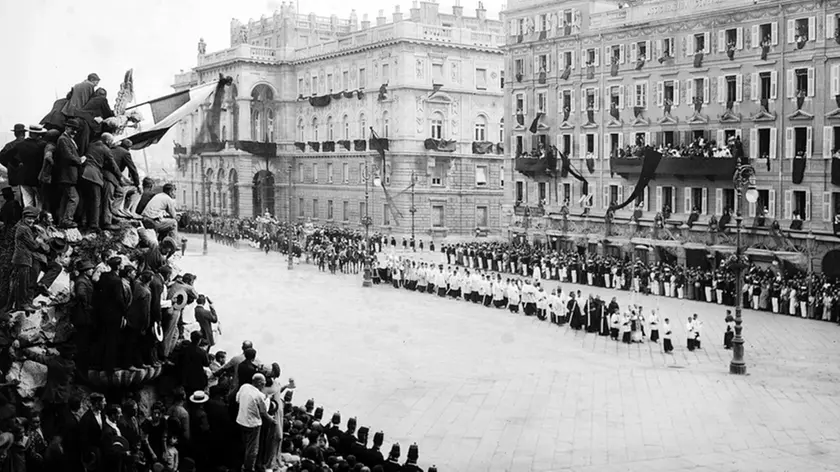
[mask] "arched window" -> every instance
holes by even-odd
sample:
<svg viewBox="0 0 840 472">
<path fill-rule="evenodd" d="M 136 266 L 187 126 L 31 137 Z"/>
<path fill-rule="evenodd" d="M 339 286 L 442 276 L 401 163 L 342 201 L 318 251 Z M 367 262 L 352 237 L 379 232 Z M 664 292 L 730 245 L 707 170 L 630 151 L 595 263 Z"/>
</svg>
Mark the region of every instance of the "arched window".
<svg viewBox="0 0 840 472">
<path fill-rule="evenodd" d="M 274 121 L 275 117 L 275 113 L 273 109 L 267 109 L 267 132 L 266 134 L 267 142 L 274 142 L 275 132 L 275 125 Z"/>
<path fill-rule="evenodd" d="M 317 120 L 317 118 L 313 118 L 312 122 L 313 134 L 312 134 L 314 143 L 319 141 L 318 118 Z"/>
<path fill-rule="evenodd" d="M 360 133 L 359 138 L 361 139 L 365 139 L 366 134 L 367 130 L 367 125 L 365 115 L 362 113 L 360 116 L 360 122 L 359 120 L 360 125 L 359 127 Z"/>
<path fill-rule="evenodd" d="M 330 115 L 327 119 L 327 141 L 334 141 L 334 126 L 333 119 Z"/>
<path fill-rule="evenodd" d="M 389 136 L 389 116 L 387 112 L 383 112 L 383 132 L 384 136 L 382 137 L 388 138 Z"/>
<path fill-rule="evenodd" d="M 227 129 L 226 125 L 223 125 L 222 128 L 222 133 L 221 140 L 224 141 L 228 141 L 227 134 Z"/>
<path fill-rule="evenodd" d="M 303 119 L 301 117 L 298 122 L 298 141 L 300 142 L 304 142 L 306 141 L 305 128 L 305 124 Z"/>
<path fill-rule="evenodd" d="M 430 130 L 432 139 L 443 139 L 444 133 L 444 118 L 442 114 L 437 112 L 432 115 L 430 122 Z"/>
<path fill-rule="evenodd" d="M 487 125 L 487 120 L 483 115 L 479 115 L 476 119 L 474 130 L 474 141 L 486 141 L 487 135 L 486 131 Z"/>
<path fill-rule="evenodd" d="M 347 115 L 344 115 L 343 120 L 343 132 L 344 140 L 350 140 L 349 120 Z"/>
</svg>

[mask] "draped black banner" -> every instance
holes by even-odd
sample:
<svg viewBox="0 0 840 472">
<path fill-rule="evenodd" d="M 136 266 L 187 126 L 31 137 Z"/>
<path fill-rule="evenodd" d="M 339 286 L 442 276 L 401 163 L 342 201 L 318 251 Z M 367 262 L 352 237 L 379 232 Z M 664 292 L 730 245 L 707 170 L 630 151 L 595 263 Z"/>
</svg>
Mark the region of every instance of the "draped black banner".
<svg viewBox="0 0 840 472">
<path fill-rule="evenodd" d="M 367 147 L 367 140 L 361 139 L 356 139 L 358 140 L 354 140 L 354 150 L 357 151 L 366 151 Z"/>
<path fill-rule="evenodd" d="M 592 158 L 587 158 L 586 161 L 586 166 L 590 174 L 594 173 L 595 166 L 594 159 Z"/>
<path fill-rule="evenodd" d="M 329 95 L 322 95 L 324 96 L 310 97 L 309 102 L 311 106 L 316 107 L 327 107 L 331 102 L 333 98 Z"/>
<path fill-rule="evenodd" d="M 276 143 L 265 143 L 250 141 L 236 141 L 234 144 L 235 149 L 244 151 L 256 156 L 265 157 L 276 157 Z"/>
<path fill-rule="evenodd" d="M 299 151 L 304 152 L 305 152 L 306 144 L 307 143 L 301 142 L 295 142 L 294 145 Z"/>
<path fill-rule="evenodd" d="M 456 140 L 439 140 L 430 138 L 424 139 L 424 148 L 427 150 L 433 150 L 443 152 L 454 152 L 456 149 Z"/>
<path fill-rule="evenodd" d="M 804 176 L 806 162 L 806 158 L 794 158 L 792 166 L 792 182 L 797 185 L 802 183 Z"/>
<path fill-rule="evenodd" d="M 337 142 L 346 150 L 349 151 L 351 147 L 350 145 L 350 141 L 348 140 L 341 140 Z"/>
<path fill-rule="evenodd" d="M 832 184 L 840 186 L 840 158 L 832 158 L 831 171 L 831 180 Z"/>
<path fill-rule="evenodd" d="M 472 143 L 472 148 L 473 154 L 487 154 L 493 152 L 494 148 L 494 144 L 490 142 L 486 141 L 476 141 Z"/>
<path fill-rule="evenodd" d="M 644 190 L 652 179 L 655 177 L 657 169 L 662 158 L 662 154 L 649 147 L 645 147 L 644 152 L 644 159 L 638 181 L 632 193 L 625 201 L 618 205 L 610 208 L 610 210 L 615 211 L 622 209 L 634 201 L 643 194 Z"/>
<path fill-rule="evenodd" d="M 317 142 L 309 141 L 308 144 L 315 152 L 320 152 L 320 147 L 321 143 L 319 142 Z"/>
<path fill-rule="evenodd" d="M 561 152 L 557 151 L 555 152 L 560 156 L 562 164 L 561 167 L 561 177 L 566 177 L 570 174 L 579 181 L 584 183 L 588 183 L 587 179 L 582 176 L 576 169 L 574 169 L 567 155 Z"/>
<path fill-rule="evenodd" d="M 536 115 L 529 128 L 529 130 L 532 134 L 536 134 L 537 130 L 538 130 L 539 122 L 543 115 L 543 113 L 538 112 Z"/>
</svg>

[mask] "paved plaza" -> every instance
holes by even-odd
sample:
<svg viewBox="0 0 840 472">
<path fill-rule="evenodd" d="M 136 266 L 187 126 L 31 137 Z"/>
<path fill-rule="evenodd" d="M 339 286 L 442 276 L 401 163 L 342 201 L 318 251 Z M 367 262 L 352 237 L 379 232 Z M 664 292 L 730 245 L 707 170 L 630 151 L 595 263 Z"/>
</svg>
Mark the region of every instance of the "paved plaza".
<svg viewBox="0 0 840 472">
<path fill-rule="evenodd" d="M 197 289 L 213 298 L 219 312 L 223 333 L 218 347 L 236 353 L 243 338 L 253 340 L 263 362 L 279 361 L 286 377 L 294 377 L 298 387 L 295 404 L 314 397 L 328 418 L 335 409 L 341 411 L 343 423 L 352 415 L 374 432 L 384 430 L 386 447 L 397 440 L 406 452 L 411 442 L 417 442 L 423 467 L 436 464 L 440 471 L 758 471 L 807 471 L 840 470 L 840 326 L 747 310 L 743 320 L 749 376 L 738 377 L 727 374 L 731 352 L 722 348 L 725 308 L 709 304 L 646 296 L 568 284 L 572 288 L 627 302 L 660 308 L 660 318 L 671 317 L 675 354 L 664 355 L 658 343 L 626 345 L 501 310 L 380 286 L 363 290 L 360 275 L 330 275 L 304 263 L 289 271 L 282 254 L 264 254 L 242 244 L 239 250 L 210 242 L 208 257 L 201 256 L 201 239 L 191 236 L 186 257 L 177 263 L 185 270 L 198 274 Z M 704 323 L 702 351 L 685 350 L 684 326 L 687 315 L 697 312 Z"/>
</svg>

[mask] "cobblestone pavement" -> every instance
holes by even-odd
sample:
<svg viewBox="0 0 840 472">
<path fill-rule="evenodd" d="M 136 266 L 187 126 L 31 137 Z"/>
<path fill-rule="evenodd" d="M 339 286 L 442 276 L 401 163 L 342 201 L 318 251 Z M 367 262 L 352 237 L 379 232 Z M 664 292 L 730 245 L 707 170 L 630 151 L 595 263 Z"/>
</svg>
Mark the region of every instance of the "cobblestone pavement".
<svg viewBox="0 0 840 472">
<path fill-rule="evenodd" d="M 840 470 L 840 328 L 833 324 L 746 311 L 744 321 L 749 376 L 738 377 L 727 374 L 731 353 L 722 348 L 724 307 L 657 297 L 638 297 L 635 303 L 659 307 L 662 317 L 672 317 L 676 352 L 666 356 L 657 343 L 623 345 L 598 336 L 576 332 L 501 310 L 380 286 L 363 290 L 360 275 L 330 275 L 304 263 L 289 271 L 281 254 L 267 255 L 247 247 L 237 249 L 210 243 L 210 256 L 200 257 L 200 239 L 193 237 L 181 267 L 198 274 L 198 291 L 210 294 L 219 310 L 223 332 L 219 347 L 235 353 L 243 339 L 253 340 L 262 360 L 280 362 L 286 376 L 294 377 L 298 385 L 297 404 L 313 396 L 328 418 L 335 409 L 386 435 L 386 446 L 398 440 L 405 450 L 412 441 L 418 442 L 421 464 L 449 471 L 625 471 L 629 470 L 788 471 Z M 688 352 L 684 347 L 684 318 L 695 311 L 704 321 L 703 350 Z M 632 298 L 628 293 L 570 285 L 606 297 L 616 296 L 622 305 Z"/>
</svg>

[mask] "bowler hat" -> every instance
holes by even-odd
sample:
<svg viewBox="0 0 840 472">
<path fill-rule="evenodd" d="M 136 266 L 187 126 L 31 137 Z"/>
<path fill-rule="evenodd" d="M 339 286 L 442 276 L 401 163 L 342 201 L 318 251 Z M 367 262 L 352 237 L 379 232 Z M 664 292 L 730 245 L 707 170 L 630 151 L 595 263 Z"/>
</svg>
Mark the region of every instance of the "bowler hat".
<svg viewBox="0 0 840 472">
<path fill-rule="evenodd" d="M 80 272 L 82 272 L 88 270 L 93 269 L 96 267 L 94 263 L 89 260 L 84 259 L 86 260 L 81 260 L 76 263 L 76 270 Z"/>
<path fill-rule="evenodd" d="M 67 247 L 67 241 L 63 238 L 58 237 L 50 240 L 49 245 L 51 249 L 59 253 L 63 253 Z"/>
<path fill-rule="evenodd" d="M 104 400 L 106 397 L 102 394 L 98 392 L 94 392 L 90 394 L 89 399 L 91 401 Z"/>
<path fill-rule="evenodd" d="M 24 132 L 26 131 L 26 127 L 24 124 L 18 123 L 17 125 L 16 123 L 11 131 L 16 133 L 19 132 Z"/>
<path fill-rule="evenodd" d="M 127 139 L 123 139 L 120 144 L 121 146 L 127 149 L 129 149 L 133 146 L 133 142 L 130 139 L 126 138 Z"/>
</svg>

